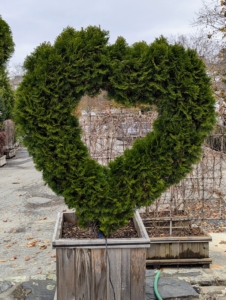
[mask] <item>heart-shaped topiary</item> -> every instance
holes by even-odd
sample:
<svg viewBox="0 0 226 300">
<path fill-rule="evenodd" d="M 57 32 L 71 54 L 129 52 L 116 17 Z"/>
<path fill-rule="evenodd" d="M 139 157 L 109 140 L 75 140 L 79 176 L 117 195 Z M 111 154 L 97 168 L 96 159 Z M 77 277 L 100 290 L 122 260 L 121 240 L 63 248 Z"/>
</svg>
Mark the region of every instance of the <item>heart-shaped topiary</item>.
<svg viewBox="0 0 226 300">
<path fill-rule="evenodd" d="M 29 152 L 33 156 L 37 169 L 43 172 L 44 181 L 58 194 L 63 195 L 69 208 L 75 208 L 81 225 L 86 226 L 93 221 L 105 235 L 124 225 L 133 214 L 135 208 L 151 204 L 164 191 L 173 184 L 178 182 L 192 169 L 192 165 L 200 159 L 202 142 L 212 129 L 216 120 L 215 103 L 210 86 L 210 80 L 206 73 L 205 66 L 192 49 L 185 50 L 181 45 L 169 45 L 164 37 L 157 39 L 151 46 L 142 41 L 129 47 L 123 38 L 119 37 L 113 46 L 108 44 L 108 32 L 92 26 L 79 31 L 67 27 L 57 38 L 53 46 L 44 42 L 27 58 L 24 65 L 26 72 L 24 79 L 18 90 L 15 113 L 17 122 Z M 158 118 L 154 123 L 154 131 L 147 134 L 145 138 L 136 140 L 132 148 L 113 161 L 106 167 L 91 159 L 87 148 L 81 140 L 81 131 L 78 120 L 72 113 L 82 96 L 86 93 L 93 97 L 101 90 L 106 90 L 110 98 L 129 106 L 140 104 L 155 105 L 158 112 Z"/>
</svg>

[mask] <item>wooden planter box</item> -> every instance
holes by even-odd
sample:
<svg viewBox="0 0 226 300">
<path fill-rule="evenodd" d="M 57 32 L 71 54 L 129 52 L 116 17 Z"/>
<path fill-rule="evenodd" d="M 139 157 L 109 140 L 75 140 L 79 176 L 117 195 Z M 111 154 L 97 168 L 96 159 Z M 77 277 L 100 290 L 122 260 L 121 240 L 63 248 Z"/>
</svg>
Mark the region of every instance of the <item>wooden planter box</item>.
<svg viewBox="0 0 226 300">
<path fill-rule="evenodd" d="M 6 155 L 4 155 L 0 157 L 0 167 L 3 167 L 6 163 Z"/>
<path fill-rule="evenodd" d="M 152 237 L 150 239 L 150 247 L 147 251 L 146 261 L 147 265 L 159 266 L 164 265 L 184 265 L 197 264 L 205 266 L 209 266 L 210 263 L 212 263 L 212 259 L 209 256 L 209 244 L 212 240 L 212 237 L 206 232 L 202 230 L 203 236 L 187 236 Z M 173 219 L 174 226 L 180 226 L 182 221 L 185 227 L 189 225 L 189 220 L 182 220 Z M 168 218 L 161 218 L 161 221 L 165 221 L 163 220 Z M 174 228 L 182 228 L 180 227 L 171 227 Z"/>
<path fill-rule="evenodd" d="M 138 212 L 136 212 L 133 219 L 139 238 L 121 239 L 107 239 L 107 253 L 105 239 L 85 239 L 81 240 L 69 239 L 62 239 L 62 225 L 64 221 L 73 223 L 77 223 L 77 218 L 75 213 L 59 213 L 56 224 L 52 244 L 53 248 L 56 248 L 57 278 L 57 292 L 54 299 L 63 300 L 77 300 L 81 299 L 90 300 L 114 300 L 114 292 L 115 294 L 115 299 L 132 300 L 145 300 L 145 294 L 146 248 L 150 248 L 150 241 Z"/>
<path fill-rule="evenodd" d="M 16 152 L 20 149 L 20 145 L 19 142 L 15 143 L 14 146 L 15 152 Z"/>
<path fill-rule="evenodd" d="M 9 159 L 15 156 L 16 152 L 17 151 L 13 148 L 14 149 L 9 149 L 5 150 L 5 154 L 7 159 Z"/>
</svg>

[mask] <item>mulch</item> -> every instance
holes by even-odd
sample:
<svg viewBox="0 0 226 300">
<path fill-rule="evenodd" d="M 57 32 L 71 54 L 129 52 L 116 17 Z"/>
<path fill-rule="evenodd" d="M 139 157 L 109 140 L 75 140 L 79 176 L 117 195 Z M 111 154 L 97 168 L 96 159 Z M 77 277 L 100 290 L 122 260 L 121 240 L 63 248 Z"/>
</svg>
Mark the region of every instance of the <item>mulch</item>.
<svg viewBox="0 0 226 300">
<path fill-rule="evenodd" d="M 79 239 L 90 239 L 105 238 L 102 234 L 98 232 L 97 228 L 93 227 L 90 227 L 86 229 L 79 227 L 75 224 L 66 222 L 63 223 L 62 238 Z M 134 225 L 133 220 L 130 220 L 128 225 L 123 228 L 118 230 L 106 238 L 134 238 L 138 237 L 138 234 L 136 230 Z"/>
</svg>

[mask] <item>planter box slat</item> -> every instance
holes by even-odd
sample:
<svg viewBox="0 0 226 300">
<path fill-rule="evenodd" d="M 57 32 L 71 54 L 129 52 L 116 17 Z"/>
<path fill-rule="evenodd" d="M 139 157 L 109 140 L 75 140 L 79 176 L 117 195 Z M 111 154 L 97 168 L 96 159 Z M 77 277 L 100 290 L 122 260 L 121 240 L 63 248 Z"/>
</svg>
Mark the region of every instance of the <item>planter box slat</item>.
<svg viewBox="0 0 226 300">
<path fill-rule="evenodd" d="M 108 254 L 110 262 L 110 269 L 108 266 L 107 271 L 107 276 L 111 278 L 111 283 L 108 279 L 107 282 L 107 299 L 121 299 L 121 271 L 122 267 L 121 256 L 121 249 L 109 249 L 108 252 Z M 113 291 L 112 285 L 113 285 L 114 289 Z M 108 264 L 109 262 L 109 261 L 107 262 Z"/>
<path fill-rule="evenodd" d="M 128 239 L 107 239 L 107 251 L 106 248 L 106 243 L 105 239 L 87 239 L 79 240 L 62 238 L 62 227 L 64 220 L 77 223 L 77 219 L 74 213 L 64 213 L 58 215 L 58 220 L 55 227 L 52 245 L 56 249 L 57 255 L 57 293 L 56 300 L 76 300 L 80 299 L 93 300 L 112 300 L 116 299 L 131 300 L 145 300 L 145 281 L 146 259 L 146 249 L 150 247 L 150 240 L 137 212 L 134 216 L 134 223 L 140 237 Z"/>
<path fill-rule="evenodd" d="M 130 259 L 131 259 L 130 255 L 130 251 L 127 251 L 127 249 L 122 249 L 121 254 L 121 258 L 122 262 L 121 267 L 121 272 L 122 290 L 121 299 L 130 300 L 131 300 L 131 293 L 130 289 L 131 283 L 130 273 L 131 265 Z M 122 266 L 124 266 L 129 266 L 126 268 Z"/>
<path fill-rule="evenodd" d="M 75 257 L 74 253 L 74 249 L 57 249 L 56 253 L 57 259 L 57 273 L 62 275 L 59 277 L 58 275 L 57 279 L 57 283 L 58 289 L 57 288 L 58 295 L 58 299 L 76 299 L 75 296 L 75 292 L 74 285 L 75 279 L 74 264 L 75 266 L 74 257 Z M 61 278 L 64 278 L 64 281 L 61 280 Z"/>
<path fill-rule="evenodd" d="M 68 241 L 64 239 L 60 239 L 56 242 L 53 242 L 52 244 L 54 248 L 75 248 L 73 247 L 80 248 L 85 248 L 90 249 L 96 247 L 94 248 L 99 248 L 101 249 L 106 248 L 106 244 L 105 239 L 101 239 L 95 240 L 95 243 L 93 242 L 94 240 L 87 239 L 85 240 L 79 240 L 78 243 L 73 243 L 74 239 L 68 239 Z M 107 239 L 107 242 L 108 248 L 144 248 L 144 244 L 150 247 L 150 242 L 148 243 L 146 239 L 138 238 L 136 239 L 139 239 L 139 243 L 132 238 L 130 239 L 121 239 L 123 240 L 117 239 Z"/>
<path fill-rule="evenodd" d="M 144 299 L 145 299 L 145 284 L 144 286 L 145 280 L 145 272 L 142 271 L 147 268 L 146 267 L 146 253 L 145 249 L 131 249 L 131 296 L 131 300 Z"/>
<path fill-rule="evenodd" d="M 90 277 L 91 269 L 91 251 L 86 249 L 75 249 L 74 253 L 75 257 L 75 264 L 74 268 L 75 268 L 72 272 L 74 271 L 75 275 L 75 292 L 76 298 L 74 299 L 90 299 L 91 297 L 91 275 Z"/>
<path fill-rule="evenodd" d="M 139 237 L 146 239 L 149 239 L 149 237 L 146 230 L 142 220 L 139 213 L 138 212 L 137 210 L 135 214 L 136 217 L 134 218 L 133 219 L 135 227 L 138 233 Z"/>
<path fill-rule="evenodd" d="M 197 258 L 208 258 L 209 256 L 209 246 L 208 242 L 200 242 L 198 243 L 168 243 L 164 244 L 160 243 L 151 244 L 151 246 L 147 251 L 147 260 L 154 259 L 170 259 Z"/>
<path fill-rule="evenodd" d="M 168 237 L 152 237 L 150 238 L 151 244 L 156 243 L 163 243 L 167 242 L 172 243 L 187 242 L 191 242 L 191 243 L 195 242 L 204 241 L 208 242 L 212 241 L 212 240 L 211 236 L 207 233 L 204 234 L 206 235 L 201 236 L 197 236 L 177 237 L 172 236 Z"/>
<path fill-rule="evenodd" d="M 107 285 L 106 281 L 107 277 L 107 271 L 106 264 L 105 251 L 104 249 L 98 250 L 100 249 L 92 249 L 91 252 L 91 270 L 90 272 L 91 276 L 89 275 L 91 282 L 91 293 L 90 298 L 80 298 L 83 299 L 89 299 L 93 300 L 100 299 L 107 299 Z"/>
<path fill-rule="evenodd" d="M 198 264 L 203 265 L 212 263 L 212 259 L 210 258 L 205 258 L 201 259 L 166 259 L 146 260 L 146 264 L 149 265 L 171 265 L 182 264 L 186 265 L 193 264 Z"/>
<path fill-rule="evenodd" d="M 200 243 L 199 245 L 199 249 L 200 257 L 203 257 L 208 258 L 209 256 L 209 243 Z"/>
</svg>

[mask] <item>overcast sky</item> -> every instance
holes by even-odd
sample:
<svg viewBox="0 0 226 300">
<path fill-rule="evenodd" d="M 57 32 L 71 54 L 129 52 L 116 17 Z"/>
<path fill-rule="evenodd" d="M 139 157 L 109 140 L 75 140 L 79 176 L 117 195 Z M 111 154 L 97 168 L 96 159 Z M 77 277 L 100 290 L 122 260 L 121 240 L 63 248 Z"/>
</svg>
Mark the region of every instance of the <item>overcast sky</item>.
<svg viewBox="0 0 226 300">
<path fill-rule="evenodd" d="M 23 63 L 25 57 L 30 53 L 41 43 L 48 40 L 52 43 L 65 27 L 72 26 L 78 30 L 89 25 L 100 25 L 102 29 L 110 31 L 110 44 L 114 42 L 118 36 L 123 36 L 129 44 L 139 41 L 144 40 L 150 43 L 162 34 L 167 37 L 171 35 L 184 34 L 188 33 L 194 30 L 190 25 L 195 15 L 202 6 L 202 0 L 103 0 L 0 0 L 0 13 L 3 19 L 8 23 L 11 28 L 16 46 L 15 53 L 9 64 L 19 64 Z"/>
</svg>

